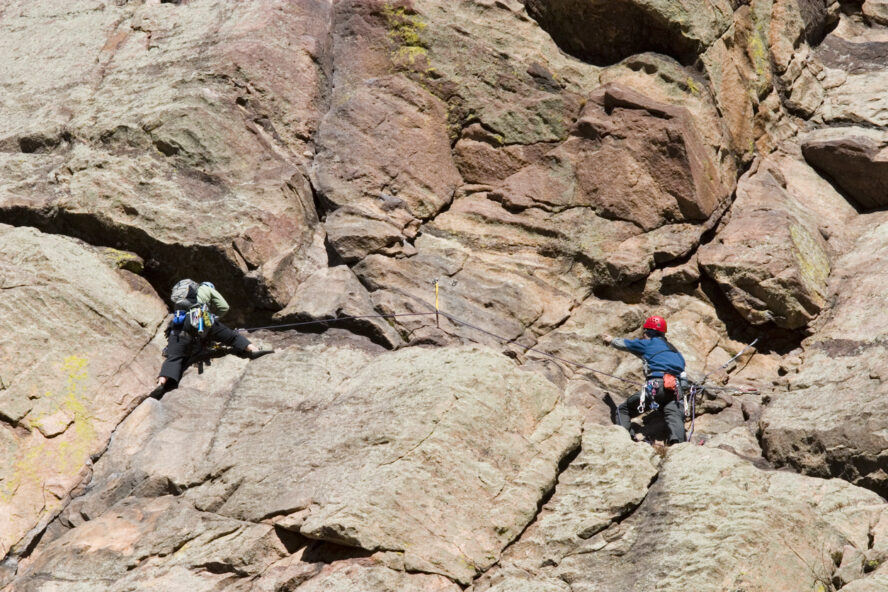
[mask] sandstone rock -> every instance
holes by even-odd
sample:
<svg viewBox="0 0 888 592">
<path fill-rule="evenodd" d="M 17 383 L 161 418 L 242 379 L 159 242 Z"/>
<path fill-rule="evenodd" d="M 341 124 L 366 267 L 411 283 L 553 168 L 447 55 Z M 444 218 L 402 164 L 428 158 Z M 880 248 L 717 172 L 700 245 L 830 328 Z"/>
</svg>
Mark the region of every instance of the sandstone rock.
<svg viewBox="0 0 888 592">
<path fill-rule="evenodd" d="M 365 288 L 360 284 L 352 271 L 346 265 L 320 270 L 299 286 L 286 308 L 275 315 L 275 321 L 284 324 L 292 322 L 304 322 L 313 320 L 334 319 L 338 317 L 364 317 L 378 314 Z M 365 334 L 375 341 L 390 347 L 396 347 L 403 344 L 403 340 L 387 319 L 371 318 L 359 319 L 330 324 L 340 327 L 346 327 L 359 334 Z M 324 327 L 320 324 L 316 328 Z"/>
<path fill-rule="evenodd" d="M 831 180 L 863 210 L 872 210 L 888 205 L 888 198 L 884 189 L 888 181 L 888 133 L 859 127 L 825 129 L 810 133 L 801 140 L 802 151 L 807 161 Z"/>
<path fill-rule="evenodd" d="M 559 391 L 543 379 L 518 369 L 507 358 L 483 349 L 462 348 L 430 350 L 419 348 L 381 355 L 379 348 L 323 345 L 325 338 L 303 337 L 301 347 L 280 347 L 275 355 L 250 363 L 234 357 L 220 358 L 202 375 L 186 374 L 179 389 L 166 394 L 160 404 L 150 401 L 123 424 L 114 443 L 98 465 L 89 491 L 72 510 L 74 529 L 57 540 L 77 535 L 77 515 L 91 517 L 104 514 L 108 505 L 148 492 L 178 492 L 201 510 L 251 523 L 270 519 L 282 528 L 313 538 L 372 551 L 387 551 L 400 559 L 404 570 L 443 574 L 463 582 L 490 565 L 535 516 L 539 500 L 553 487 L 560 460 L 580 443 L 577 416 L 558 403 Z M 198 428 L 210 416 L 220 428 L 202 435 Z M 398 407 L 397 422 L 389 413 Z"/>
<path fill-rule="evenodd" d="M 819 221 L 803 204 L 808 200 L 803 197 L 797 199 L 790 195 L 766 165 L 744 175 L 738 187 L 735 213 L 714 242 L 703 246 L 699 252 L 699 263 L 705 273 L 717 282 L 733 305 L 748 322 L 758 325 L 772 322 L 781 327 L 795 329 L 806 326 L 825 306 L 830 263 L 829 250 L 819 231 Z"/>
<path fill-rule="evenodd" d="M 871 22 L 882 25 L 888 25 L 888 4 L 883 0 L 866 0 L 862 6 L 862 12 Z"/>
<path fill-rule="evenodd" d="M 313 166 L 315 185 L 324 200 L 335 208 L 345 205 L 359 206 L 363 201 L 373 200 L 382 192 L 395 195 L 404 201 L 408 212 L 416 218 L 424 219 L 434 215 L 449 202 L 461 180 L 451 158 L 446 125 L 446 104 L 405 76 L 390 74 L 397 49 L 393 46 L 409 33 L 403 27 L 420 27 L 408 20 L 402 25 L 399 19 L 404 9 L 383 6 L 363 0 L 351 0 L 337 4 L 335 11 L 334 34 L 338 41 L 334 49 L 335 70 L 333 84 L 332 109 L 325 115 L 317 137 L 317 154 Z M 408 41 L 419 45 L 418 30 L 410 29 Z"/>
<path fill-rule="evenodd" d="M 776 0 L 771 11 L 771 17 L 768 22 L 768 37 L 769 41 L 768 48 L 777 74 L 783 76 L 788 70 L 798 48 L 802 45 L 805 33 L 805 23 L 802 15 L 800 3 L 795 0 Z"/>
<path fill-rule="evenodd" d="M 311 0 L 289 3 L 270 0 L 231 7 L 223 2 L 161 4 L 76 2 L 63 7 L 51 2 L 8 2 L 0 23 L 4 31 L 0 54 L 7 67 L 2 94 L 17 98 L 3 104 L 0 164 L 5 186 L 0 193 L 0 210 L 6 221 L 39 226 L 138 253 L 149 263 L 148 278 L 165 289 L 183 275 L 211 278 L 232 303 L 235 316 L 249 315 L 251 308 L 281 308 L 301 278 L 292 258 L 326 262 L 310 190 L 304 182 L 302 154 L 318 125 L 326 88 L 327 2 Z M 54 31 L 51 44 L 39 31 L 48 26 Z"/>
<path fill-rule="evenodd" d="M 806 67 L 799 76 L 793 82 L 791 91 L 789 96 L 785 103 L 788 109 L 799 114 L 802 118 L 810 118 L 824 101 L 824 91 L 822 86 L 815 75 Z"/>
<path fill-rule="evenodd" d="M 563 53 L 547 33 L 528 17 L 524 7 L 515 0 L 504 1 L 454 2 L 446 0 L 416 0 L 412 3 L 415 15 L 408 10 L 390 19 L 390 26 L 395 28 L 398 42 L 393 50 L 402 70 L 448 104 L 448 118 L 451 141 L 456 142 L 470 126 L 479 125 L 489 132 L 499 145 L 520 150 L 542 143 L 560 142 L 566 139 L 586 94 L 598 84 L 598 69 Z M 461 171 L 467 181 L 476 175 L 461 165 Z M 415 32 L 419 42 L 411 42 L 411 32 Z"/>
<path fill-rule="evenodd" d="M 393 313 L 409 309 L 411 299 L 404 294 L 422 294 L 433 278 L 448 277 L 460 284 L 453 299 L 446 301 L 445 310 L 456 317 L 508 339 L 544 331 L 564 320 L 574 306 L 590 295 L 590 285 L 616 285 L 643 280 L 654 267 L 689 254 L 726 198 L 726 188 L 720 182 L 721 170 L 711 159 L 710 148 L 697 133 L 692 115 L 681 108 L 655 101 L 617 84 L 598 90 L 584 109 L 570 138 L 538 161 L 520 169 L 488 193 L 473 193 L 457 199 L 450 209 L 425 226 L 413 244 L 418 254 L 403 260 L 374 255 L 365 258 L 353 269 L 378 300 L 386 298 Z M 478 340 L 478 333 L 449 325 L 446 329 Z"/>
<path fill-rule="evenodd" d="M 652 447 L 631 442 L 626 431 L 618 426 L 601 426 L 587 425 L 584 431 L 581 451 L 568 468 L 560 475 L 555 493 L 535 521 L 522 536 L 520 541 L 511 547 L 504 558 L 504 563 L 533 572 L 545 566 L 558 565 L 566 556 L 595 551 L 593 536 L 619 522 L 642 502 L 658 470 L 659 460 Z"/>
<path fill-rule="evenodd" d="M 725 197 L 725 189 L 716 180 L 719 176 L 695 128 L 690 113 L 680 108 L 654 101 L 626 87 L 611 84 L 595 92 L 581 113 L 572 138 L 557 152 L 558 163 L 572 166 L 576 180 L 563 180 L 564 193 L 551 195 L 521 195 L 520 183 L 503 191 L 505 202 L 515 206 L 527 206 L 528 199 L 550 206 L 591 206 L 604 217 L 630 221 L 649 231 L 668 222 L 704 221 Z"/>
<path fill-rule="evenodd" d="M 726 2 L 693 1 L 674 3 L 649 0 L 628 3 L 597 0 L 543 2 L 539 0 L 524 0 L 528 12 L 568 53 L 599 65 L 612 64 L 630 55 L 650 51 L 667 54 L 685 63 L 692 63 L 694 58 L 728 29 L 732 13 L 731 6 Z M 588 30 L 598 31 L 595 36 L 588 36 Z"/>
<path fill-rule="evenodd" d="M 381 194 L 380 199 L 390 198 L 396 207 L 400 207 L 408 219 L 402 224 L 395 216 L 383 214 L 349 206 L 339 208 L 327 216 L 324 225 L 329 243 L 339 257 L 346 263 L 354 263 L 373 253 L 399 254 L 404 252 L 404 244 L 408 240 L 404 232 L 406 225 L 415 221 L 406 208 L 405 202 L 394 197 Z"/>
<path fill-rule="evenodd" d="M 880 90 L 888 81 L 888 70 L 885 65 L 888 54 L 888 30 L 864 26 L 850 18 L 844 16 L 838 25 L 815 50 L 814 55 L 818 63 L 836 74 L 831 77 L 836 79 L 825 92 L 824 102 L 819 111 L 825 123 L 836 125 L 861 124 L 867 127 L 882 127 L 888 124 L 886 117 L 886 98 Z"/>
<path fill-rule="evenodd" d="M 888 583 L 888 567 L 884 563 L 880 566 L 875 562 L 877 568 L 874 573 L 852 581 L 841 588 L 850 592 L 877 592 L 883 589 Z M 867 570 L 872 572 L 872 569 Z"/>
<path fill-rule="evenodd" d="M 573 590 L 607 590 L 768 589 L 783 590 L 816 589 L 817 582 L 829 586 L 835 567 L 831 553 L 841 556 L 846 545 L 863 552 L 870 546 L 869 531 L 885 512 L 885 501 L 872 493 L 837 480 L 824 481 L 781 472 L 762 471 L 729 452 L 696 446 L 680 445 L 670 449 L 654 484 L 639 508 L 621 522 L 583 542 L 593 550 L 566 556 L 560 563 L 512 574 L 512 578 L 541 584 L 528 590 L 559 590 L 550 583 L 561 579 Z M 482 584 L 474 590 L 491 589 Z M 513 589 L 500 583 L 500 589 Z"/>
<path fill-rule="evenodd" d="M 762 440 L 766 457 L 779 465 L 788 465 L 809 474 L 842 477 L 851 482 L 885 493 L 883 422 L 884 383 L 881 379 L 883 346 L 873 328 L 882 326 L 882 307 L 870 303 L 871 295 L 881 293 L 882 275 L 877 271 L 886 251 L 888 226 L 883 215 L 861 221 L 868 229 L 850 252 L 836 262 L 830 289 L 831 306 L 828 318 L 819 328 L 815 335 L 804 343 L 805 359 L 799 373 L 791 377 L 792 390 L 777 397 L 764 409 Z M 853 237 L 855 233 L 852 225 L 849 229 Z"/>
<path fill-rule="evenodd" d="M 0 510 L 6 518 L 0 526 L 0 552 L 20 552 L 66 503 L 71 492 L 90 471 L 91 457 L 102 451 L 117 424 L 148 392 L 160 351 L 148 345 L 166 315 L 165 308 L 142 279 L 109 266 L 100 252 L 76 240 L 0 225 L 0 312 L 4 319 L 4 340 L 0 348 L 0 434 L 6 462 L 0 473 Z"/>
<path fill-rule="evenodd" d="M 503 145 L 504 138 L 488 132 L 479 124 L 472 124 L 463 130 L 461 138 L 454 147 L 454 159 L 466 183 L 496 184 L 529 165 L 542 162 L 545 154 L 554 147 L 552 143 L 542 142 L 530 145 L 516 144 Z"/>
<path fill-rule="evenodd" d="M 122 501 L 103 514 L 71 531 L 31 557 L 12 586 L 16 590 L 39 590 L 53 585 L 71 590 L 150 590 L 162 586 L 166 589 L 190 589 L 207 590 L 221 584 L 220 567 L 241 577 L 255 576 L 265 571 L 273 561 L 287 555 L 286 547 L 272 525 L 242 522 L 210 513 L 197 511 L 185 500 L 170 495 L 152 499 L 130 498 Z"/>
<path fill-rule="evenodd" d="M 411 574 L 382 567 L 358 565 L 334 566 L 301 585 L 298 589 L 305 592 L 350 592 L 356 590 L 396 590 L 406 592 L 457 592 L 462 589 L 456 584 L 441 576 L 425 574 Z"/>
<path fill-rule="evenodd" d="M 334 93 L 334 108 L 322 123 L 318 138 L 318 152 L 315 165 L 316 186 L 324 198 L 336 207 L 360 204 L 362 199 L 374 199 L 382 192 L 394 194 L 405 202 L 410 213 L 420 219 L 431 217 L 449 202 L 461 180 L 451 158 L 446 127 L 446 108 L 439 100 L 411 82 L 396 76 L 372 80 L 370 84 L 353 89 L 336 87 L 348 100 L 339 99 Z"/>
</svg>

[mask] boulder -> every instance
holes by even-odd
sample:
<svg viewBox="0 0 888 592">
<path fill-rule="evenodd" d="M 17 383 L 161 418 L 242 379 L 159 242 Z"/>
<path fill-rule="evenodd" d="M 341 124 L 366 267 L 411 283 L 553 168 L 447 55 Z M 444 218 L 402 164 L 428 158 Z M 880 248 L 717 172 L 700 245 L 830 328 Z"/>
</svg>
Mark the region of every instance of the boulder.
<svg viewBox="0 0 888 592">
<path fill-rule="evenodd" d="M 877 544 L 871 534 L 888 508 L 879 496 L 839 480 L 822 480 L 783 472 L 765 471 L 726 451 L 684 444 L 670 448 L 655 480 L 640 506 L 617 523 L 585 540 L 561 560 L 529 568 L 528 564 L 512 564 L 509 553 L 498 570 L 484 577 L 472 590 L 565 590 L 554 583 L 560 581 L 573 590 L 712 590 L 735 589 L 803 590 L 826 589 L 844 558 L 865 553 Z M 562 518 L 578 527 L 580 523 L 568 514 Z"/>
<path fill-rule="evenodd" d="M 33 229 L 0 225 L 0 314 L 4 320 L 0 359 L 0 445 L 6 459 L 0 472 L 0 512 L 5 518 L 0 525 L 0 553 L 20 554 L 68 502 L 73 491 L 89 476 L 92 458 L 102 452 L 119 422 L 149 393 L 160 359 L 160 349 L 150 344 L 166 315 L 166 309 L 143 278 L 115 266 L 109 254 L 71 238 L 43 234 Z"/>
<path fill-rule="evenodd" d="M 862 11 L 866 18 L 873 23 L 885 26 L 888 25 L 888 3 L 883 0 L 865 0 L 862 6 Z"/>
<path fill-rule="evenodd" d="M 464 584 L 489 567 L 535 516 L 541 499 L 554 487 L 560 461 L 579 445 L 580 426 L 575 413 L 558 402 L 560 391 L 544 379 L 518 368 L 507 358 L 483 348 L 411 349 L 391 354 L 354 337 L 335 346 L 329 334 L 322 337 L 301 337 L 296 345 L 278 344 L 278 352 L 255 362 L 229 357 L 219 359 L 202 374 L 186 373 L 179 389 L 166 394 L 161 402 L 147 401 L 118 429 L 117 438 L 98 464 L 88 491 L 62 518 L 74 529 L 47 533 L 44 545 L 77 539 L 78 532 L 119 505 L 140 496 L 155 497 L 175 493 L 201 511 L 239 522 L 274 524 L 278 531 L 383 555 L 379 561 L 402 570 L 445 575 Z M 209 417 L 218 429 L 200 431 Z"/>
<path fill-rule="evenodd" d="M 789 466 L 808 474 L 842 478 L 885 495 L 888 491 L 884 451 L 888 445 L 884 442 L 885 388 L 883 364 L 884 346 L 875 328 L 884 325 L 880 296 L 883 279 L 880 262 L 888 252 L 888 228 L 884 214 L 858 222 L 867 229 L 852 250 L 835 262 L 829 297 L 832 303 L 828 317 L 815 334 L 804 342 L 804 363 L 790 381 L 791 390 L 776 397 L 764 410 L 762 417 L 762 445 L 766 458 L 781 466 Z"/>
<path fill-rule="evenodd" d="M 319 270 L 299 286 L 288 306 L 275 315 L 274 320 L 281 324 L 295 324 L 341 317 L 364 317 L 329 323 L 333 326 L 349 328 L 354 333 L 366 335 L 377 342 L 392 348 L 403 345 L 403 341 L 392 325 L 392 321 L 384 318 L 370 318 L 378 315 L 367 291 L 347 266 L 338 266 Z M 324 324 L 305 326 L 307 330 L 325 328 Z"/>
<path fill-rule="evenodd" d="M 775 173 L 765 164 L 741 177 L 732 216 L 713 242 L 701 247 L 698 254 L 701 269 L 719 285 L 738 312 L 751 324 L 762 325 L 771 322 L 783 328 L 796 329 L 807 326 L 826 305 L 827 279 L 831 270 L 830 250 L 820 231 L 820 220 L 804 207 L 808 196 L 793 197 L 778 179 L 784 179 L 779 170 Z"/>
<path fill-rule="evenodd" d="M 824 85 L 823 105 L 817 110 L 824 123 L 834 126 L 860 125 L 865 127 L 880 128 L 888 124 L 886 112 L 886 98 L 882 90 L 888 82 L 888 69 L 885 64 L 888 53 L 888 31 L 880 27 L 870 27 L 849 16 L 843 16 L 838 25 L 813 52 L 813 58 L 824 70 L 818 74 Z"/>
<path fill-rule="evenodd" d="M 835 184 L 862 212 L 882 208 L 888 205 L 888 198 L 885 188 L 888 183 L 888 132 L 858 127 L 825 128 L 808 134 L 801 141 L 802 152 L 807 162 Z"/>
<path fill-rule="evenodd" d="M 570 207 L 588 207 L 604 218 L 632 222 L 647 232 L 670 222 L 704 222 L 726 196 L 726 189 L 717 182 L 719 176 L 695 127 L 691 115 L 684 109 L 652 100 L 629 88 L 618 85 L 608 85 L 593 93 L 580 116 L 569 140 L 549 154 L 548 167 L 533 165 L 507 178 L 496 192 L 504 204 L 513 208 L 541 207 L 558 211 Z"/>
</svg>

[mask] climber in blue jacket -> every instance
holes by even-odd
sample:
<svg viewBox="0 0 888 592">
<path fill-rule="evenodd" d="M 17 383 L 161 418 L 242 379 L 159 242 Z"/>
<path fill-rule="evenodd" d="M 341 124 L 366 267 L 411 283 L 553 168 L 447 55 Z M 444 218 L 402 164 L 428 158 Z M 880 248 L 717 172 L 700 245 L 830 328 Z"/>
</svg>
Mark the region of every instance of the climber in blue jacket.
<svg viewBox="0 0 888 592">
<path fill-rule="evenodd" d="M 666 340 L 667 325 L 665 319 L 659 316 L 650 316 L 643 325 L 644 339 L 630 339 L 616 338 L 606 334 L 603 338 L 605 343 L 618 349 L 631 352 L 641 358 L 644 364 L 645 384 L 641 392 L 632 395 L 616 409 L 616 422 L 629 431 L 631 438 L 635 438 L 630 419 L 639 415 L 647 409 L 662 409 L 668 432 L 667 445 L 685 441 L 684 414 L 684 404 L 681 391 L 681 376 L 685 369 L 685 360 L 673 345 Z"/>
</svg>

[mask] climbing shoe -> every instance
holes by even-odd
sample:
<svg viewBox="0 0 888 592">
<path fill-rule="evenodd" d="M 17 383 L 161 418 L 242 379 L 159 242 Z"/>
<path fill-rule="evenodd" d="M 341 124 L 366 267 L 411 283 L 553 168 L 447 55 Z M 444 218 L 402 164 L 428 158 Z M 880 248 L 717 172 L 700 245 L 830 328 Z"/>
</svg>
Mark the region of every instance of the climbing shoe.
<svg viewBox="0 0 888 592">
<path fill-rule="evenodd" d="M 148 397 L 158 400 L 162 398 L 166 391 L 166 384 L 159 384 L 154 387 L 152 391 L 151 390 Z"/>
<path fill-rule="evenodd" d="M 256 359 L 265 355 L 269 354 L 274 353 L 274 349 L 268 346 L 264 346 L 254 351 L 248 353 L 250 359 Z"/>
</svg>

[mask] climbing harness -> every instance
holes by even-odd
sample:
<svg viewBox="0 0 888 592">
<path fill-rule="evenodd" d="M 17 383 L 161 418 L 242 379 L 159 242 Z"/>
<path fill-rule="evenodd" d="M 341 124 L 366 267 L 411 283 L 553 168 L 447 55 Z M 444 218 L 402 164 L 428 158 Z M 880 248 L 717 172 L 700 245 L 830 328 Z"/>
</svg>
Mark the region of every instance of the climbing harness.
<svg viewBox="0 0 888 592">
<path fill-rule="evenodd" d="M 645 409 L 646 398 L 650 397 L 650 404 L 647 408 L 651 411 L 654 411 L 658 409 L 659 405 L 656 400 L 656 396 L 659 386 L 654 380 L 647 381 L 642 389 L 637 410 L 639 414 L 644 413 Z"/>
<path fill-rule="evenodd" d="M 690 417 L 691 425 L 686 437 L 686 441 L 690 441 L 693 435 L 695 424 L 697 395 L 705 390 L 729 392 L 733 394 L 739 393 L 744 394 L 757 394 L 758 390 L 751 387 L 729 387 L 725 386 L 719 387 L 705 384 L 706 379 L 713 374 L 726 368 L 751 348 L 758 342 L 759 338 L 755 338 L 754 340 L 726 362 L 719 367 L 706 374 L 699 382 L 691 386 L 689 397 L 691 401 Z M 686 403 L 686 415 L 688 409 Z"/>
</svg>

